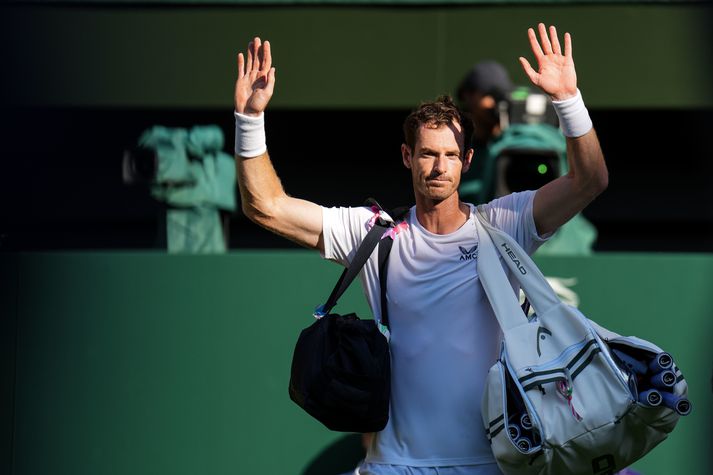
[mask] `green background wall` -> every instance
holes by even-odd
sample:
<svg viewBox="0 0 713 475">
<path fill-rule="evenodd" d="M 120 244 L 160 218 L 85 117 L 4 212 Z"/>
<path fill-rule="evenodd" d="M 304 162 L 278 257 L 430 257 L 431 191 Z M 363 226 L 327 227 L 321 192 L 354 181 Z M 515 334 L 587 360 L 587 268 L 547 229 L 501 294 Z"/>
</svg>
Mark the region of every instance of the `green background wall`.
<svg viewBox="0 0 713 475">
<path fill-rule="evenodd" d="M 540 21 L 556 24 L 561 30 L 573 32 L 575 58 L 581 89 L 590 108 L 704 108 L 713 106 L 713 88 L 710 81 L 713 65 L 713 4 L 594 5 L 521 5 L 433 7 L 284 6 L 278 7 L 183 6 L 17 5 L 0 7 L 0 39 L 4 68 L 0 100 L 17 105 L 69 107 L 219 108 L 231 110 L 236 55 L 255 34 L 272 41 L 277 69 L 277 86 L 272 108 L 411 108 L 420 101 L 454 89 L 467 69 L 479 59 L 495 59 L 504 63 L 519 84 L 526 81 L 516 58 L 528 54 L 526 29 Z"/>
<path fill-rule="evenodd" d="M 300 329 L 312 323 L 311 310 L 327 295 L 341 268 L 305 251 L 240 252 L 218 257 L 176 256 L 146 253 L 73 253 L 0 255 L 3 374 L 3 392 L 14 383 L 14 404 L 3 404 L 2 456 L 14 460 L 13 475 L 184 474 L 297 474 L 326 446 L 340 436 L 315 423 L 288 399 L 287 386 L 292 349 Z M 613 330 L 650 339 L 673 353 L 688 379 L 695 412 L 681 421 L 672 436 L 636 466 L 646 475 L 710 474 L 710 425 L 713 413 L 711 387 L 713 319 L 709 297 L 713 284 L 713 255 L 602 254 L 591 258 L 540 258 L 545 275 L 578 278 L 575 290 L 587 315 Z M 359 286 L 354 286 L 337 309 L 368 314 Z"/>
</svg>

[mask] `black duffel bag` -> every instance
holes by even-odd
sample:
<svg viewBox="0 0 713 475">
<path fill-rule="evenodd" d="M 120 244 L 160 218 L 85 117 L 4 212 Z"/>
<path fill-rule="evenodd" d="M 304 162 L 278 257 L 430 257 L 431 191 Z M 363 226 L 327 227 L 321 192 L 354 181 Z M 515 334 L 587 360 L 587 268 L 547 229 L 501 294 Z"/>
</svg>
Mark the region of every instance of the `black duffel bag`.
<svg viewBox="0 0 713 475">
<path fill-rule="evenodd" d="M 379 276 L 381 291 L 382 324 L 388 328 L 388 315 L 385 298 L 386 280 L 386 263 L 393 241 L 391 237 L 381 238 L 392 223 L 379 218 L 362 242 L 348 268 L 344 271 L 327 301 L 317 312 L 318 320 L 301 332 L 294 351 L 289 386 L 290 398 L 307 412 L 331 430 L 347 432 L 376 432 L 385 428 L 389 414 L 390 386 L 390 356 L 388 342 L 374 320 L 362 320 L 353 313 L 342 315 L 329 313 L 343 293 L 358 274 L 376 247 L 379 246 Z"/>
</svg>

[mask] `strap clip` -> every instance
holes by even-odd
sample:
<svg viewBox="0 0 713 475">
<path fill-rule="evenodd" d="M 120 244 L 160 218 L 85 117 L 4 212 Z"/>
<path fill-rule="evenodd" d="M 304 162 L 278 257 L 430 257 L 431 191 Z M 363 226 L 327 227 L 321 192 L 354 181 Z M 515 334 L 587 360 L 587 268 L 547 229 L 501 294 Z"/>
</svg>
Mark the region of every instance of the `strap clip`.
<svg viewBox="0 0 713 475">
<path fill-rule="evenodd" d="M 324 304 L 323 304 L 316 307 L 314 312 L 313 314 L 314 318 L 318 320 L 325 316 L 327 313 L 324 308 Z"/>
</svg>

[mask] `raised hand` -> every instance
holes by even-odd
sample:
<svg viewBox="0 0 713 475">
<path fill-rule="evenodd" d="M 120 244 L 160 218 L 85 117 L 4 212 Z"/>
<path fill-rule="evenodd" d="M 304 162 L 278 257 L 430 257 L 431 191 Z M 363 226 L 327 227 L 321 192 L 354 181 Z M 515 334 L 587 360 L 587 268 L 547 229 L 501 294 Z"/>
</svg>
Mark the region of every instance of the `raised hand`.
<svg viewBox="0 0 713 475">
<path fill-rule="evenodd" d="M 534 85 L 540 88 L 554 100 L 563 100 L 575 96 L 577 92 L 577 84 L 576 75 L 572 53 L 572 45 L 570 33 L 564 33 L 564 52 L 562 52 L 555 26 L 549 26 L 549 38 L 545 25 L 541 22 L 538 26 L 540 41 L 539 43 L 535 32 L 532 28 L 528 29 L 529 41 L 539 69 L 535 71 L 525 57 L 520 57 L 519 60 L 526 74 Z"/>
<path fill-rule="evenodd" d="M 240 52 L 237 59 L 238 75 L 235 87 L 235 110 L 240 113 L 257 116 L 264 111 L 274 91 L 275 79 L 275 69 L 272 65 L 272 60 L 269 40 L 261 44 L 260 37 L 256 37 L 248 44 L 247 58 Z"/>
</svg>

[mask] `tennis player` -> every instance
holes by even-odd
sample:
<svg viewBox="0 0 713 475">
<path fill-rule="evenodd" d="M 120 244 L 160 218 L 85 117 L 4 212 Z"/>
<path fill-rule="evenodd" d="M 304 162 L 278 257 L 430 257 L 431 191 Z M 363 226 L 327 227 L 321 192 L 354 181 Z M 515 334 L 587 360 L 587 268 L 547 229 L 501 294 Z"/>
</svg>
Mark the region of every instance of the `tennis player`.
<svg viewBox="0 0 713 475">
<path fill-rule="evenodd" d="M 458 191 L 461 175 L 470 168 L 473 157 L 470 122 L 446 96 L 417 108 L 405 121 L 401 158 L 412 179 L 415 203 L 398 230 L 389 259 L 387 298 L 391 329 L 392 389 L 389 421 L 385 429 L 375 435 L 357 474 L 482 475 L 500 474 L 486 438 L 480 412 L 480 401 L 487 372 L 498 356 L 501 332 L 476 274 L 478 244 L 474 221 L 474 204 L 460 201 Z M 258 225 L 318 252 L 325 258 L 347 266 L 375 216 L 368 208 L 327 208 L 286 194 L 267 154 L 263 116 L 276 84 L 270 43 L 255 37 L 237 59 L 238 72 L 235 90 L 236 141 L 235 150 L 243 212 Z M 566 32 L 561 46 L 555 27 L 541 24 L 527 32 L 536 68 L 523 57 L 518 59 L 530 81 L 553 99 L 567 143 L 569 172 L 536 190 L 510 194 L 484 205 L 491 223 L 511 236 L 530 253 L 606 188 L 609 178 L 600 145 L 577 85 L 571 36 Z M 375 318 L 380 319 L 380 298 L 376 254 L 365 266 L 361 279 Z M 315 132 L 315 148 L 319 148 L 319 134 Z"/>
</svg>

